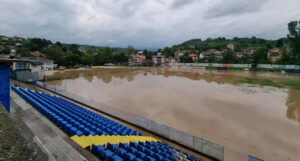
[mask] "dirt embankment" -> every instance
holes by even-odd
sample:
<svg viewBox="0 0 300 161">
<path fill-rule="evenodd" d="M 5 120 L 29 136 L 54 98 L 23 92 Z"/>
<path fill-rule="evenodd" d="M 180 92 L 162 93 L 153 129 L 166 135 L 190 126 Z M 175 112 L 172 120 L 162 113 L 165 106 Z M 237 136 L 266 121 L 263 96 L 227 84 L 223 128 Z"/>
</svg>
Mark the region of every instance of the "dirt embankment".
<svg viewBox="0 0 300 161">
<path fill-rule="evenodd" d="M 10 119 L 8 114 L 0 104 L 0 161 L 37 161 L 41 160 L 37 154 L 29 145 L 26 141 L 22 133 L 16 127 L 13 121 Z"/>
</svg>

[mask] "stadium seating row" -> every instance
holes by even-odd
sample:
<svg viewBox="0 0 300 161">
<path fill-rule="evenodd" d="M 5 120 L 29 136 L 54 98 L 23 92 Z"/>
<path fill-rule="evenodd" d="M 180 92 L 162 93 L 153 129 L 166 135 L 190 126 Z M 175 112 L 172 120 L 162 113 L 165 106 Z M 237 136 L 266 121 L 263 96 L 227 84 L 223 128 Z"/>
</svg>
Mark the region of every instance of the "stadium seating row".
<svg viewBox="0 0 300 161">
<path fill-rule="evenodd" d="M 22 97 L 29 103 L 60 128 L 76 142 L 84 148 L 88 148 L 97 156 L 102 160 L 109 161 L 138 161 L 142 160 L 151 161 L 174 161 L 181 160 L 202 161 L 202 160 L 179 150 L 169 145 L 165 144 L 150 136 L 145 136 L 141 133 L 135 130 L 129 128 L 112 120 L 80 106 L 60 97 L 50 95 L 45 93 L 19 88 L 12 86 L 12 89 Z"/>
</svg>

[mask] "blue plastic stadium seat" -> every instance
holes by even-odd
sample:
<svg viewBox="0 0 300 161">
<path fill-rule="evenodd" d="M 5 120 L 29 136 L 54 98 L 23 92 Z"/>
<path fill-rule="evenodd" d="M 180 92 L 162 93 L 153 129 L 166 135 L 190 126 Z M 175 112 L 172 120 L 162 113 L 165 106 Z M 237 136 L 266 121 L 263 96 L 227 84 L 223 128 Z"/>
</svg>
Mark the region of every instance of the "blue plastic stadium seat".
<svg viewBox="0 0 300 161">
<path fill-rule="evenodd" d="M 144 161 L 140 158 L 135 158 L 134 161 Z"/>
<path fill-rule="evenodd" d="M 133 161 L 136 157 L 134 154 L 130 153 L 126 153 L 124 156 L 124 160 L 127 161 Z"/>
<path fill-rule="evenodd" d="M 112 150 L 110 151 L 116 152 L 117 150 L 117 146 L 114 144 L 112 144 L 108 143 L 107 145 L 107 149 Z"/>
<path fill-rule="evenodd" d="M 158 154 L 155 154 L 151 156 L 157 160 L 162 160 L 163 158 L 164 157 Z"/>
<path fill-rule="evenodd" d="M 148 156 L 144 158 L 144 161 L 156 161 L 155 158 Z"/>
<path fill-rule="evenodd" d="M 139 150 L 135 149 L 137 148 L 129 147 L 128 152 L 130 152 L 134 154 L 135 153 Z"/>
<path fill-rule="evenodd" d="M 126 153 L 128 152 L 126 150 L 122 148 L 118 148 L 117 152 L 115 152 L 121 156 L 124 156 L 125 152 Z"/>
<path fill-rule="evenodd" d="M 108 157 L 113 156 L 114 153 L 113 152 L 109 150 L 104 150 L 106 151 L 100 151 L 99 158 L 103 160 L 107 160 Z"/>
<path fill-rule="evenodd" d="M 123 160 L 120 156 L 116 155 L 112 155 L 114 156 L 109 156 L 108 159 L 108 161 L 123 161 Z"/>
<path fill-rule="evenodd" d="M 125 149 L 129 147 L 129 145 L 124 143 L 120 143 L 119 145 L 120 147 Z"/>
<path fill-rule="evenodd" d="M 93 144 L 92 147 L 91 151 L 92 151 L 93 154 L 98 155 L 100 151 L 104 151 L 105 149 L 106 148 L 102 146 L 98 146 Z"/>
<path fill-rule="evenodd" d="M 146 157 L 146 154 L 142 152 L 135 152 L 137 153 L 133 153 L 139 158 L 142 158 Z"/>
</svg>

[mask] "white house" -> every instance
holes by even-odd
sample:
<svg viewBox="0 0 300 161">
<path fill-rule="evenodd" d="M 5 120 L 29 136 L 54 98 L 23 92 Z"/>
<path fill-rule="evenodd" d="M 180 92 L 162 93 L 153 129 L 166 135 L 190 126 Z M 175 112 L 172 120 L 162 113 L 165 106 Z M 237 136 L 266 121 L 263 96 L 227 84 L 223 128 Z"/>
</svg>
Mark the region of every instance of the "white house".
<svg viewBox="0 0 300 161">
<path fill-rule="evenodd" d="M 131 55 L 130 59 L 129 60 L 129 65 L 142 65 L 142 63 L 146 60 L 146 56 L 144 55 L 142 51 L 139 51 L 141 52 L 137 52 L 136 54 Z"/>
<path fill-rule="evenodd" d="M 156 54 L 158 55 L 153 55 L 152 57 L 152 61 L 154 66 L 159 66 L 163 65 L 166 61 L 166 59 L 164 55 L 161 55 L 160 51 L 159 53 Z"/>
<path fill-rule="evenodd" d="M 45 71 L 50 70 L 54 70 L 57 66 L 57 64 L 54 64 L 54 61 L 49 59 L 43 58 L 38 58 L 39 61 L 43 63 L 42 66 L 42 70 L 47 70 Z"/>
</svg>

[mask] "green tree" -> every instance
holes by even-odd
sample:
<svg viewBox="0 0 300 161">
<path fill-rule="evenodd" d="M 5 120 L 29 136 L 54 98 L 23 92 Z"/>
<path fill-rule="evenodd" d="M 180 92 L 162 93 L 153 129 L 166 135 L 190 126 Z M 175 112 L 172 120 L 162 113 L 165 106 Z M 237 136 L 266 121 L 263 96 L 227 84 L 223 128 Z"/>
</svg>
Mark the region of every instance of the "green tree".
<svg viewBox="0 0 300 161">
<path fill-rule="evenodd" d="M 93 55 L 91 53 L 87 53 L 83 55 L 80 57 L 80 63 L 84 65 L 93 65 L 95 62 Z"/>
<path fill-rule="evenodd" d="M 280 64 L 285 64 L 289 65 L 290 63 L 290 65 L 295 63 L 293 59 L 293 57 L 291 53 L 289 52 L 286 51 L 288 50 L 284 50 L 280 59 L 277 63 Z"/>
<path fill-rule="evenodd" d="M 280 48 L 282 48 L 284 45 L 284 40 L 286 39 L 283 38 L 281 38 L 277 40 L 275 46 L 275 47 Z"/>
<path fill-rule="evenodd" d="M 213 54 L 209 56 L 207 61 L 210 63 L 216 63 L 217 62 L 216 58 L 214 54 Z"/>
<path fill-rule="evenodd" d="M 31 40 L 27 40 L 23 42 L 23 46 L 21 47 L 26 48 L 30 51 L 37 51 L 38 50 L 38 46 L 30 41 Z"/>
<path fill-rule="evenodd" d="M 288 42 L 292 56 L 294 59 L 296 64 L 300 64 L 300 21 L 293 21 L 288 24 L 288 26 L 289 34 L 287 35 L 288 39 Z"/>
<path fill-rule="evenodd" d="M 79 50 L 78 49 L 78 45 L 76 44 L 71 44 L 69 47 L 69 51 L 73 54 L 81 55 L 79 54 L 81 54 Z"/>
<path fill-rule="evenodd" d="M 267 64 L 272 62 L 268 59 L 268 56 L 267 55 L 268 49 L 263 47 L 258 49 L 252 54 L 252 58 L 255 63 L 260 64 L 258 63 L 263 64 Z"/>
<path fill-rule="evenodd" d="M 2 49 L 0 49 L 0 54 L 9 54 L 10 52 L 10 51 L 9 47 L 5 47 Z"/>
<path fill-rule="evenodd" d="M 180 62 L 183 63 L 193 63 L 193 59 L 191 57 L 187 57 L 189 56 L 185 53 L 184 55 L 180 56 Z"/>
<path fill-rule="evenodd" d="M 19 54 L 20 54 L 21 57 L 29 57 L 30 55 L 30 50 L 28 48 L 22 47 L 18 47 L 16 52 Z"/>
<path fill-rule="evenodd" d="M 174 53 L 171 48 L 167 47 L 166 47 L 162 50 L 162 54 L 166 56 L 167 57 L 173 56 L 174 58 Z"/>
<path fill-rule="evenodd" d="M 65 54 L 62 49 L 62 48 L 56 45 L 54 45 L 51 47 L 43 50 L 43 52 L 46 56 L 49 59 L 54 60 L 55 63 L 59 65 L 65 65 L 68 63 L 64 61 L 64 58 Z"/>
<path fill-rule="evenodd" d="M 238 60 L 239 63 L 250 64 L 251 62 L 251 56 L 247 54 L 243 54 Z"/>
<path fill-rule="evenodd" d="M 232 51 L 230 50 L 229 50 L 224 53 L 222 62 L 225 63 L 236 63 L 237 61 L 236 57 Z"/>
<path fill-rule="evenodd" d="M 119 64 L 123 64 L 128 62 L 128 57 L 124 54 L 126 53 L 114 53 L 112 56 L 112 63 Z"/>
<path fill-rule="evenodd" d="M 34 49 L 32 48 L 31 50 L 39 50 L 39 51 L 47 47 L 53 43 L 49 40 L 37 38 L 32 38 L 28 40 L 30 40 L 30 42 L 34 48 Z"/>
<path fill-rule="evenodd" d="M 69 67 L 81 64 L 80 60 L 80 56 L 78 54 L 66 53 L 66 55 L 64 57 L 63 62 L 64 60 L 64 65 L 68 67 Z"/>
<path fill-rule="evenodd" d="M 135 53 L 135 50 L 133 46 L 128 46 L 126 49 L 126 55 L 129 56 Z"/>
</svg>

